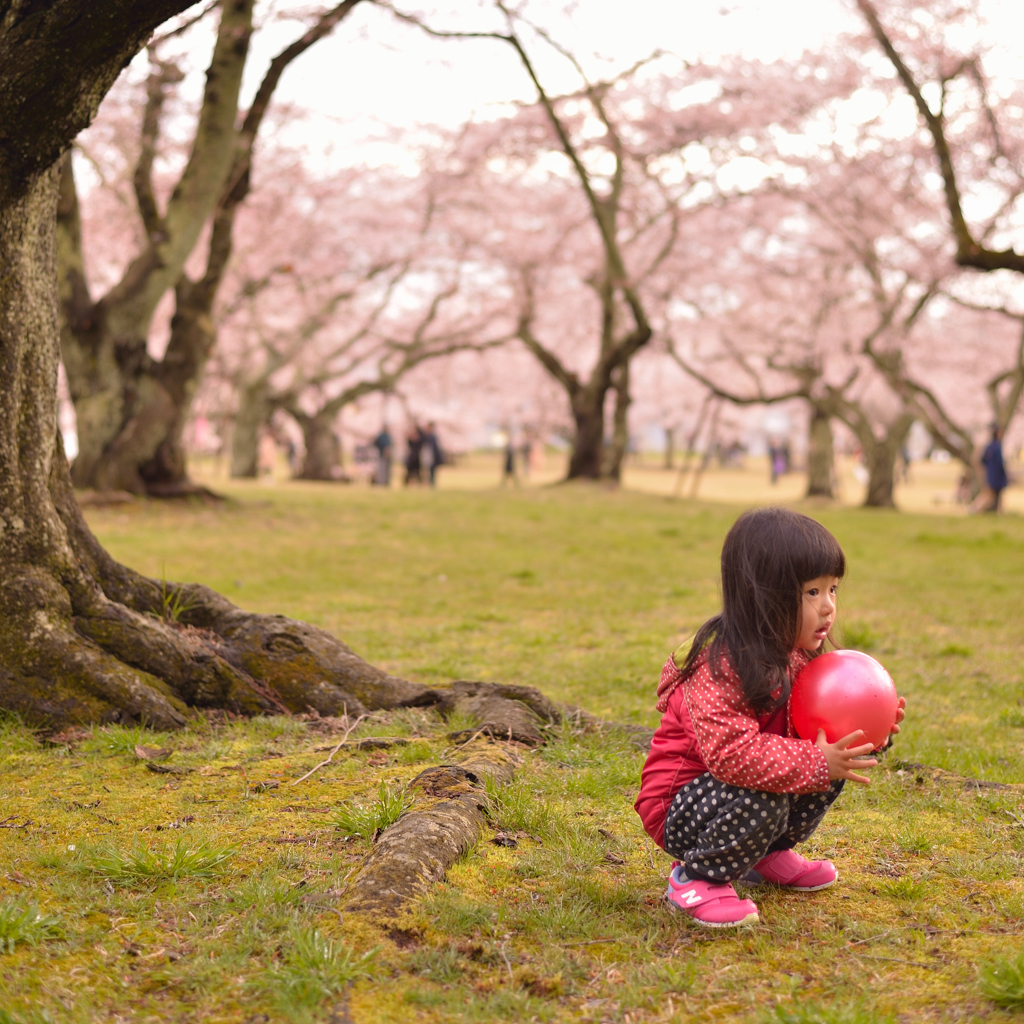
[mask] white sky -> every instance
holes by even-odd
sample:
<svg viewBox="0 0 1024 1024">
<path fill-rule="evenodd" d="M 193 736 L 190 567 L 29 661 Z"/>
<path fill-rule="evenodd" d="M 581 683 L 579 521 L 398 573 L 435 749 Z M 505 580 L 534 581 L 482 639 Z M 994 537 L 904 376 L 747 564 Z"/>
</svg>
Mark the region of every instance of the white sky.
<svg viewBox="0 0 1024 1024">
<path fill-rule="evenodd" d="M 532 87 L 509 46 L 493 40 L 437 40 L 369 3 L 360 4 L 329 38 L 321 41 L 287 68 L 274 99 L 306 111 L 308 116 L 284 129 L 286 143 L 307 146 L 314 163 L 334 164 L 385 159 L 395 156 L 394 139 L 384 147 L 366 142 L 415 125 L 437 124 L 452 127 L 511 101 L 535 99 Z M 846 30 L 862 30 L 852 0 L 632 0 L 626 5 L 616 0 L 529 0 L 526 13 L 574 51 L 595 76 L 626 67 L 659 48 L 689 60 L 736 52 L 767 61 L 829 46 Z M 988 62 L 990 71 L 1017 76 L 1024 65 L 1024 0 L 981 0 L 997 49 Z M 423 10 L 431 24 L 447 29 L 474 30 L 500 27 L 490 0 L 439 0 Z M 255 35 L 243 99 L 247 104 L 270 58 L 302 32 L 298 22 L 274 23 Z M 554 90 L 573 88 L 578 84 L 564 60 L 542 45 L 531 48 L 547 86 Z M 193 73 L 185 89 L 199 98 L 203 56 L 194 50 Z M 274 0 L 261 11 L 309 8 L 292 0 Z M 398 0 L 400 8 L 414 11 L 413 0 Z"/>
<path fill-rule="evenodd" d="M 278 87 L 277 98 L 311 111 L 302 135 L 310 143 L 314 134 L 321 146 L 332 145 L 344 151 L 358 139 L 377 134 L 383 126 L 405 127 L 434 123 L 455 126 L 474 113 L 485 113 L 489 106 L 534 98 L 533 89 L 509 47 L 492 40 L 435 40 L 372 5 L 360 5 L 334 33 L 296 61 Z M 567 19 L 563 0 L 534 0 L 529 9 L 533 17 L 581 56 L 591 55 L 589 69 L 627 66 L 659 48 L 689 59 L 731 52 L 769 60 L 818 46 L 855 22 L 844 0 L 630 0 L 628 6 L 612 0 L 585 0 Z M 445 16 L 440 6 L 431 23 L 460 30 L 495 26 L 486 3 L 461 3 L 458 17 Z M 292 27 L 257 36 L 254 68 L 262 68 L 273 52 L 296 31 Z M 579 84 L 563 74 L 564 62 L 557 58 L 544 66 L 546 84 L 554 90 Z M 255 89 L 255 74 L 248 90 Z"/>
</svg>

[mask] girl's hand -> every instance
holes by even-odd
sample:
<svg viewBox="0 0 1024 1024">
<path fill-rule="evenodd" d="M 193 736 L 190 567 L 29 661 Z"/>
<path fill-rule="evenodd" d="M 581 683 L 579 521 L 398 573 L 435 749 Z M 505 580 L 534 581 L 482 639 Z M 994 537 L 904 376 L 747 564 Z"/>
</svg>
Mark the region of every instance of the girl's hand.
<svg viewBox="0 0 1024 1024">
<path fill-rule="evenodd" d="M 845 779 L 867 785 L 871 780 L 865 776 L 856 774 L 853 769 L 857 768 L 864 769 L 876 766 L 878 762 L 875 758 L 862 759 L 864 754 L 868 754 L 874 749 L 871 743 L 861 743 L 856 746 L 850 745 L 864 738 L 863 730 L 859 730 L 840 739 L 834 744 L 828 744 L 824 730 L 820 729 L 815 744 L 824 753 L 828 766 L 830 779 Z"/>
<path fill-rule="evenodd" d="M 894 725 L 890 729 L 890 733 L 895 734 L 900 732 L 900 723 L 905 719 L 905 713 L 906 699 L 903 697 L 898 697 L 898 706 Z"/>
</svg>

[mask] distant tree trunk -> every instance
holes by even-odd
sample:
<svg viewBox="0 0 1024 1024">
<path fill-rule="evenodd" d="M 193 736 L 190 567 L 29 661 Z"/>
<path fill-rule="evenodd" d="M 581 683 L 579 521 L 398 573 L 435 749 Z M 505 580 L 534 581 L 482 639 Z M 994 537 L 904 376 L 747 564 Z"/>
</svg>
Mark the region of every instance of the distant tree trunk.
<svg viewBox="0 0 1024 1024">
<path fill-rule="evenodd" d="M 628 411 L 631 402 L 629 362 L 620 365 L 614 376 L 613 390 L 615 397 L 613 420 L 613 431 L 610 445 L 605 453 L 604 468 L 604 477 L 616 482 L 620 482 L 622 465 L 629 446 Z"/>
<path fill-rule="evenodd" d="M 890 508 L 895 507 L 894 494 L 895 470 L 897 458 L 910 430 L 914 416 L 910 413 L 902 413 L 886 431 L 881 440 L 872 435 L 873 444 L 863 445 L 869 478 L 864 506 Z"/>
<path fill-rule="evenodd" d="M 664 460 L 663 469 L 670 470 L 674 469 L 675 446 L 675 436 L 677 428 L 674 424 L 664 428 L 665 434 L 665 441 Z"/>
<path fill-rule="evenodd" d="M 182 276 L 176 288 L 176 308 L 171 325 L 171 335 L 167 350 L 155 375 L 169 401 L 169 414 L 163 420 L 163 436 L 153 457 L 140 465 L 139 472 L 148 494 L 158 497 L 170 497 L 190 494 L 200 490 L 188 477 L 186 454 L 183 441 L 183 432 L 190 413 L 194 395 L 216 339 L 216 331 L 209 310 L 212 300 L 203 287 Z"/>
<path fill-rule="evenodd" d="M 834 438 L 831 424 L 832 406 L 812 401 L 810 405 L 810 418 L 808 440 L 808 476 L 807 497 L 824 497 L 834 500 Z"/>
<path fill-rule="evenodd" d="M 593 388 L 581 388 L 572 398 L 572 411 L 575 427 L 567 479 L 601 479 L 604 464 L 604 390 L 597 394 Z"/>
<path fill-rule="evenodd" d="M 230 476 L 238 479 L 255 478 L 258 474 L 259 440 L 261 431 L 269 424 L 274 411 L 268 384 L 264 377 L 255 382 L 244 385 L 239 389 L 239 408 L 235 418 L 232 434 Z"/>
<path fill-rule="evenodd" d="M 295 416 L 303 431 L 305 454 L 299 478 L 307 480 L 334 481 L 338 479 L 341 467 L 341 454 L 339 442 L 333 428 L 336 415 L 304 415 L 300 414 Z"/>
</svg>

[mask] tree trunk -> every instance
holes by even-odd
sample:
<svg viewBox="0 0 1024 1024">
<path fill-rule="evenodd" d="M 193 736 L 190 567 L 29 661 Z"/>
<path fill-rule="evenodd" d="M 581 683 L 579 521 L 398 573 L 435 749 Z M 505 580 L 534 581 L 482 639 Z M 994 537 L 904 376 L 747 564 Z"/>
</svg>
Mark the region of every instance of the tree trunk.
<svg viewBox="0 0 1024 1024">
<path fill-rule="evenodd" d="M 674 467 L 676 431 L 678 428 L 674 425 L 664 427 L 665 435 L 665 441 L 664 460 L 663 469 L 671 471 Z"/>
<path fill-rule="evenodd" d="M 213 295 L 206 295 L 206 289 L 183 276 L 176 286 L 176 308 L 171 324 L 171 335 L 167 350 L 155 376 L 157 382 L 168 399 L 167 406 L 172 411 L 164 423 L 164 436 L 152 458 L 139 466 L 139 472 L 148 494 L 158 497 L 170 497 L 206 491 L 189 480 L 183 438 L 183 432 L 190 413 L 193 399 L 216 339 L 216 331 L 210 312 Z"/>
<path fill-rule="evenodd" d="M 274 411 L 267 381 L 261 378 L 254 383 L 243 385 L 239 390 L 239 409 L 235 419 L 232 433 L 230 474 L 233 479 L 255 478 L 258 474 L 259 440 L 261 430 L 268 425 Z"/>
<path fill-rule="evenodd" d="M 604 410 L 605 390 L 598 391 L 589 387 L 581 389 L 571 397 L 572 410 L 575 426 L 575 431 L 567 476 L 567 480 L 578 479 L 601 479 L 604 463 Z"/>
<path fill-rule="evenodd" d="M 631 403 L 629 362 L 620 365 L 615 374 L 613 387 L 615 398 L 612 440 L 605 453 L 604 464 L 604 475 L 607 479 L 620 482 L 622 466 L 629 445 L 628 410 Z"/>
<path fill-rule="evenodd" d="M 831 422 L 832 409 L 813 401 L 810 406 L 810 417 L 808 441 L 808 476 L 807 497 L 823 497 L 834 500 L 834 440 Z"/>
<path fill-rule="evenodd" d="M 341 452 L 338 438 L 333 429 L 336 414 L 326 415 L 295 415 L 303 431 L 305 450 L 302 468 L 299 475 L 299 479 L 321 481 L 337 481 L 340 475 L 341 465 Z"/>
<path fill-rule="evenodd" d="M 865 456 L 869 478 L 864 507 L 895 508 L 894 495 L 895 467 L 897 458 L 910 430 L 914 416 L 909 413 L 904 413 L 887 429 L 883 439 L 873 438 L 873 443 L 864 446 Z"/>
</svg>

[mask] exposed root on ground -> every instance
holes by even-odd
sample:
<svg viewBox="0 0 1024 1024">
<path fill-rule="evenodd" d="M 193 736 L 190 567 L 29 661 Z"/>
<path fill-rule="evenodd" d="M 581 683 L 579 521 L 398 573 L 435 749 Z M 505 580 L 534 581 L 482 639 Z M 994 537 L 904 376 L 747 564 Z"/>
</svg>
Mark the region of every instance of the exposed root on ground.
<svg viewBox="0 0 1024 1024">
<path fill-rule="evenodd" d="M 9 567 L 0 587 L 4 617 L 0 625 L 0 707 L 19 712 L 29 724 L 52 731 L 95 722 L 139 722 L 161 729 L 179 728 L 201 708 L 221 708 L 239 715 L 315 711 L 323 716 L 358 715 L 370 710 L 437 704 L 438 692 L 393 676 L 367 663 L 339 639 L 316 627 L 281 616 L 247 613 L 205 586 L 152 580 L 116 562 L 92 535 L 76 501 L 62 453 L 58 452 L 50 477 L 49 495 L 54 513 L 47 524 L 48 550 L 27 553 L 21 563 Z"/>
<path fill-rule="evenodd" d="M 484 783 L 488 779 L 497 786 L 510 782 L 521 759 L 511 746 L 478 738 L 464 747 L 457 764 L 436 766 L 420 773 L 409 785 L 409 793 L 417 799 L 415 807 L 379 836 L 347 894 L 347 909 L 379 916 L 394 916 L 410 901 L 425 894 L 431 885 L 441 880 L 451 865 L 475 844 L 485 825 L 488 802 Z"/>
</svg>

